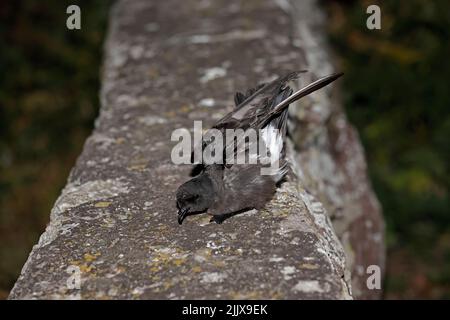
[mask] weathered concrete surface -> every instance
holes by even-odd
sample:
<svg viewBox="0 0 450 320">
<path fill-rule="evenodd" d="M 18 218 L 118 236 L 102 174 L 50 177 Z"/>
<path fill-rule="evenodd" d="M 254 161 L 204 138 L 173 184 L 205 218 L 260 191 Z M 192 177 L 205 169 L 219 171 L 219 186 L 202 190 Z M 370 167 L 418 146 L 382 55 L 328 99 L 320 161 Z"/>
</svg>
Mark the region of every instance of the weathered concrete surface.
<svg viewBox="0 0 450 320">
<path fill-rule="evenodd" d="M 377 204 L 366 178 L 363 154 L 356 135 L 337 106 L 330 87 L 301 102 L 301 106 L 293 107 L 291 129 L 294 143 L 289 145 L 293 172 L 265 210 L 238 215 L 217 226 L 204 216 L 189 216 L 181 228 L 177 223 L 174 193 L 178 185 L 187 179 L 191 167 L 174 165 L 170 159 L 172 130 L 182 127 L 193 128 L 193 120 L 203 120 L 206 127 L 230 110 L 234 92 L 288 71 L 306 68 L 312 70 L 311 76 L 328 74 L 332 69 L 315 22 L 318 9 L 311 1 L 298 2 L 300 7 L 287 10 L 288 1 L 255 0 L 229 1 L 168 0 L 159 2 L 129 0 L 118 2 L 112 14 L 104 68 L 101 112 L 92 136 L 88 139 L 66 186 L 52 211 L 50 224 L 31 254 L 11 294 L 10 299 L 44 298 L 127 299 L 180 298 L 345 299 L 352 298 L 352 282 L 358 297 L 377 297 L 364 288 L 365 276 L 352 272 L 369 264 L 383 264 L 382 222 Z M 70 289 L 67 285 L 69 266 L 77 266 L 81 272 L 81 289 Z M 337 237 L 328 215 L 335 221 Z M 338 235 L 346 249 L 348 260 Z"/>
</svg>

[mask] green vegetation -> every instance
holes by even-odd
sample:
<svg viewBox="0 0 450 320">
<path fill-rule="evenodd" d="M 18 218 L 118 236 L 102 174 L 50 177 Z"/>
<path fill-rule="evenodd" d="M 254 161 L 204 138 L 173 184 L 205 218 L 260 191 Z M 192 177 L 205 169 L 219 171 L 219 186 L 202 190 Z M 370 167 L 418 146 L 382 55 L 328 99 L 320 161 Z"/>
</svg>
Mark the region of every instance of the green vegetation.
<svg viewBox="0 0 450 320">
<path fill-rule="evenodd" d="M 346 72 L 343 89 L 346 109 L 349 117 L 359 130 L 366 152 L 372 182 L 383 207 L 387 223 L 388 241 L 387 298 L 450 298 L 450 214 L 449 210 L 450 120 L 450 62 L 448 58 L 450 53 L 450 2 L 445 0 L 429 1 L 424 0 L 398 1 L 389 0 L 380 4 L 382 15 L 382 29 L 370 31 L 366 27 L 366 8 L 374 1 L 324 2 L 330 18 L 329 31 L 331 40 L 342 68 Z"/>
<path fill-rule="evenodd" d="M 1 41 L 0 58 L 0 143 L 0 298 L 5 298 L 14 283 L 29 252 L 47 223 L 50 210 L 64 184 L 77 156 L 80 152 L 85 139 L 91 131 L 98 108 L 99 74 L 101 63 L 101 53 L 110 2 L 105 0 L 87 1 L 70 1 L 17 0 L 0 2 L 0 37 Z M 71 4 L 78 4 L 82 9 L 82 30 L 69 31 L 66 27 L 66 7 Z"/>
</svg>

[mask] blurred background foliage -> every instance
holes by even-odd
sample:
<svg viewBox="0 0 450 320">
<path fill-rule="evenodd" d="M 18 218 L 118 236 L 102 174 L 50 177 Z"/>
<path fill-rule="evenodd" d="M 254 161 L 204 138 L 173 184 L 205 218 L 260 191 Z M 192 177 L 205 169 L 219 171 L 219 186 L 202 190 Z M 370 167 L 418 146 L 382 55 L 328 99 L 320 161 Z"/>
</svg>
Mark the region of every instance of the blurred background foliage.
<svg viewBox="0 0 450 320">
<path fill-rule="evenodd" d="M 372 183 L 382 205 L 387 225 L 387 256 L 386 298 L 450 298 L 450 214 L 449 210 L 450 118 L 450 2 L 446 0 L 370 1 L 322 1 L 329 17 L 328 30 L 330 42 L 337 56 L 338 63 L 345 72 L 343 88 L 344 103 L 349 119 L 358 129 L 365 148 Z M 366 8 L 372 4 L 381 6 L 382 30 L 367 30 L 366 25 Z"/>
<path fill-rule="evenodd" d="M 80 152 L 87 135 L 91 132 L 98 109 L 99 77 L 103 41 L 110 2 L 105 0 L 71 1 L 13 0 L 0 2 L 0 278 L 0 298 L 5 298 L 17 278 L 29 252 L 48 222 L 50 210 L 66 180 L 71 168 Z M 78 4 L 82 9 L 82 29 L 70 31 L 66 28 L 66 8 L 71 4 Z"/>
<path fill-rule="evenodd" d="M 343 81 L 344 104 L 350 119 L 359 131 L 366 150 L 369 172 L 376 192 L 382 204 L 387 222 L 388 257 L 385 298 L 450 298 L 450 225 L 449 204 L 450 69 L 450 2 L 446 0 L 382 1 L 382 30 L 369 31 L 366 27 L 366 8 L 377 1 L 342 1 L 322 0 L 329 17 L 328 24 L 329 38 L 340 67 L 346 74 Z M 0 280 L 0 298 L 5 298 L 17 278 L 29 252 L 48 222 L 49 213 L 93 125 L 99 106 L 98 98 L 102 48 L 110 0 L 67 1 L 16 0 L 0 2 Z M 65 28 L 66 9 L 69 4 L 78 4 L 82 9 L 82 31 L 70 31 Z"/>
</svg>

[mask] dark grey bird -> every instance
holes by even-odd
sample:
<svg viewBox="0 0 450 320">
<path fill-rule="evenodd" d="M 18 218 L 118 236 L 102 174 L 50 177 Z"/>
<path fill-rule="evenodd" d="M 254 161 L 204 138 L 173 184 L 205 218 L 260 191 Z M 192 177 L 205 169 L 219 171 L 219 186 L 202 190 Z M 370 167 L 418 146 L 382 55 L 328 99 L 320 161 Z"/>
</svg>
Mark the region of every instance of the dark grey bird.
<svg viewBox="0 0 450 320">
<path fill-rule="evenodd" d="M 298 78 L 303 71 L 297 71 L 286 75 L 266 84 L 262 84 L 248 91 L 244 94 L 239 92 L 235 94 L 235 109 L 218 121 L 212 128 L 220 130 L 225 137 L 225 129 L 241 129 L 245 130 L 252 128 L 259 131 L 270 161 L 274 159 L 278 161 L 278 167 L 269 174 L 261 174 L 261 169 L 268 166 L 259 161 L 255 164 L 236 164 L 228 162 L 207 164 L 199 163 L 200 173 L 180 186 L 176 193 L 178 212 L 178 221 L 180 225 L 187 215 L 208 212 L 212 217 L 212 221 L 219 223 L 232 215 L 252 209 L 261 209 L 272 199 L 278 185 L 288 171 L 285 158 L 285 142 L 289 104 L 325 86 L 340 77 L 342 73 L 330 75 L 319 79 L 294 93 L 287 83 Z M 238 142 L 233 141 L 225 141 L 223 148 L 224 158 L 227 151 L 236 151 Z M 201 146 L 203 150 L 213 141 L 203 140 Z M 244 147 L 246 153 L 250 148 L 249 144 Z"/>
</svg>

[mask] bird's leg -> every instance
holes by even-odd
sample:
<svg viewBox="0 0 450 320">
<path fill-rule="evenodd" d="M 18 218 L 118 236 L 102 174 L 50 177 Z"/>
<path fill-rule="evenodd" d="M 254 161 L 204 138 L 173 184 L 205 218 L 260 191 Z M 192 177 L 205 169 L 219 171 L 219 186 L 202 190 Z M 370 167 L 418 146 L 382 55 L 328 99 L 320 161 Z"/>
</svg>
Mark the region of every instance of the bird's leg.
<svg viewBox="0 0 450 320">
<path fill-rule="evenodd" d="M 210 222 L 216 222 L 217 224 L 221 224 L 227 219 L 235 215 L 237 213 L 235 212 L 228 212 L 230 213 L 226 213 L 217 215 L 212 215 Z"/>
<path fill-rule="evenodd" d="M 211 220 L 210 218 L 210 222 L 216 222 L 218 224 L 222 224 L 222 222 L 227 218 L 223 215 L 212 215 Z"/>
</svg>

